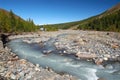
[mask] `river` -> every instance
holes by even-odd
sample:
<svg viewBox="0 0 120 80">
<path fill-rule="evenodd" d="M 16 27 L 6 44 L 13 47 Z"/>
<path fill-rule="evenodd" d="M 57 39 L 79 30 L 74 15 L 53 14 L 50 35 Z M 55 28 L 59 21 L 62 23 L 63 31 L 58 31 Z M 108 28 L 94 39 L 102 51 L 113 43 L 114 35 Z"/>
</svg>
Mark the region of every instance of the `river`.
<svg viewBox="0 0 120 80">
<path fill-rule="evenodd" d="M 105 80 L 120 80 L 120 66 L 119 66 L 115 63 L 109 63 L 114 66 L 112 67 L 114 68 L 105 68 L 99 65 L 99 66 L 94 64 L 93 62 L 76 59 L 74 56 L 62 56 L 57 54 L 57 51 L 54 52 L 50 54 L 46 55 L 43 53 L 43 49 L 52 50 L 56 49 L 55 48 L 53 44 L 55 40 L 55 38 L 52 38 L 46 42 L 46 46 L 44 48 L 40 48 L 42 47 L 38 44 L 36 43 L 30 43 L 30 44 L 23 42 L 22 38 L 20 39 L 16 39 L 12 40 L 8 43 L 8 47 L 21 58 L 23 58 L 35 64 L 40 64 L 40 66 L 44 67 L 48 66 L 49 67 L 58 73 L 65 73 L 70 74 L 79 78 L 81 79 L 79 80 L 97 80 L 99 78 L 105 78 Z"/>
</svg>

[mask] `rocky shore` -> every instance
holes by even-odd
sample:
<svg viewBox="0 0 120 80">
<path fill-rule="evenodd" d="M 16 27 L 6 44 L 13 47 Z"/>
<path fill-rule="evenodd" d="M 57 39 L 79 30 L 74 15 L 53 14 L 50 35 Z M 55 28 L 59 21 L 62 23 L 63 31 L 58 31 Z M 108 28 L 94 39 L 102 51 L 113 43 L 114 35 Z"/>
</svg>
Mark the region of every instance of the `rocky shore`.
<svg viewBox="0 0 120 80">
<path fill-rule="evenodd" d="M 19 59 L 19 58 L 16 54 L 12 53 L 10 49 L 7 47 L 3 48 L 3 44 L 1 40 L 0 41 L 0 80 L 77 80 L 77 78 L 67 74 L 61 74 L 61 75 L 54 72 L 53 70 L 46 66 L 46 68 L 42 68 L 39 64 L 33 64 L 28 61 L 24 59 Z"/>
<path fill-rule="evenodd" d="M 34 33 L 18 35 L 10 36 L 9 38 L 10 40 L 18 38 L 23 38 L 23 41 L 29 44 L 32 43 L 37 43 L 44 48 L 44 47 L 46 44 L 46 42 L 53 38 L 56 40 L 53 43 L 56 49 L 54 50 L 57 51 L 61 56 L 66 55 L 72 55 L 76 56 L 76 59 L 84 59 L 88 61 L 92 61 L 98 65 L 104 64 L 104 62 L 110 62 L 108 61 L 117 62 L 118 65 L 120 65 L 120 33 L 108 32 L 90 31 L 80 31 L 68 30 L 64 30 L 66 31 L 50 32 L 46 32 Z M 26 60 L 22 59 L 19 59 L 19 57 L 10 51 L 11 50 L 6 47 L 4 50 L 3 47 L 2 42 L 0 42 L 0 75 L 5 77 L 6 78 L 16 79 L 23 80 L 76 80 L 78 79 L 74 77 L 66 74 L 67 75 L 60 75 L 56 73 L 47 67 L 46 68 L 46 69 L 41 68 L 40 65 L 36 64 L 34 65 Z M 43 50 L 43 53 L 48 54 L 53 53 L 51 52 L 55 52 L 51 50 Z M 112 68 L 114 67 L 111 65 L 107 65 L 103 67 Z"/>
<path fill-rule="evenodd" d="M 38 34 L 35 33 L 31 35 L 21 35 L 13 36 L 9 37 L 10 39 L 23 38 L 25 39 L 23 41 L 27 43 L 38 43 L 42 46 L 46 45 L 46 42 L 52 38 L 55 38 L 54 45 L 56 47 L 56 51 L 59 52 L 60 55 L 68 54 L 72 54 L 78 57 L 78 59 L 85 59 L 89 61 L 89 60 L 93 60 L 97 65 L 104 63 L 102 62 L 111 61 L 120 61 L 120 33 L 108 32 L 91 31 L 81 31 L 69 30 L 61 31 L 63 30 L 56 32 L 42 32 Z M 42 52 L 49 53 L 54 52 L 52 51 L 46 51 L 48 50 Z M 31 37 L 33 37 L 32 39 L 28 39 Z M 28 38 L 25 38 L 26 37 Z"/>
</svg>

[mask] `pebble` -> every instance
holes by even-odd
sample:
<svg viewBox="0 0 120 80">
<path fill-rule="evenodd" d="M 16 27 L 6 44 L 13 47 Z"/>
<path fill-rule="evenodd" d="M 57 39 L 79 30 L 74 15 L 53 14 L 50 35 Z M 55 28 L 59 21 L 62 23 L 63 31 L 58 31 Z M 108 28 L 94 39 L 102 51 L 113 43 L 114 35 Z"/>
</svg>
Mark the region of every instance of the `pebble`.
<svg viewBox="0 0 120 80">
<path fill-rule="evenodd" d="M 35 67 L 36 72 L 37 71 L 39 71 L 41 70 L 37 67 Z"/>
<path fill-rule="evenodd" d="M 4 67 L 0 67 L 0 73 L 4 72 L 6 69 Z"/>
<path fill-rule="evenodd" d="M 106 57 L 104 57 L 103 60 L 107 61 L 109 59 Z"/>
<path fill-rule="evenodd" d="M 16 79 L 16 75 L 12 74 L 10 75 L 11 79 Z"/>
</svg>

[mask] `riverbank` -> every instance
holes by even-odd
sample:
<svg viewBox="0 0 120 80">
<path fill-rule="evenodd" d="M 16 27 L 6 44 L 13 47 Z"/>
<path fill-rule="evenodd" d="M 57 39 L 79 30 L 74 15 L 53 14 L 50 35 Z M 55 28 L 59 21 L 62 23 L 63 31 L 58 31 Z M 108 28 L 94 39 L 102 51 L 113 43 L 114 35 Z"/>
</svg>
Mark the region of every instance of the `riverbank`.
<svg viewBox="0 0 120 80">
<path fill-rule="evenodd" d="M 53 70 L 46 66 L 45 70 L 44 68 L 43 68 L 38 64 L 33 64 L 30 62 L 24 59 L 20 59 L 17 55 L 12 52 L 11 51 L 8 47 L 5 47 L 4 49 L 2 41 L 0 39 L 0 80 L 8 80 L 12 79 L 15 80 L 13 79 L 18 80 L 76 80 L 78 79 L 70 75 L 66 74 L 61 74 L 61 75 L 54 72 Z"/>
<path fill-rule="evenodd" d="M 56 38 L 56 40 L 54 42 L 54 46 L 56 47 L 56 51 L 60 53 L 60 55 L 64 55 L 69 54 L 67 55 L 71 54 L 76 56 L 80 59 L 93 60 L 97 65 L 104 63 L 102 62 L 111 61 L 120 61 L 120 33 L 108 32 L 91 31 L 84 31 L 66 30 L 64 31 L 60 30 L 62 31 L 50 32 L 46 32 L 34 33 L 30 34 L 18 35 L 10 36 L 9 39 L 24 38 L 23 41 L 27 43 L 38 43 L 42 46 L 45 46 L 46 42 L 52 38 Z M 43 52 L 47 54 L 54 51 L 50 51 L 44 50 Z M 59 35 L 64 35 L 63 37 L 59 37 Z M 31 38 L 32 36 L 32 39 L 28 39 Z"/>
<path fill-rule="evenodd" d="M 120 38 L 119 33 L 109 32 L 90 31 L 78 31 L 70 30 L 67 30 L 63 31 L 53 32 L 49 32 L 31 33 L 19 35 L 13 35 L 8 38 L 11 40 L 19 38 L 22 38 L 23 42 L 28 43 L 26 44 L 36 43 L 40 45 L 42 53 L 44 53 L 46 56 L 54 52 L 55 54 L 55 52 L 61 56 L 67 56 L 74 55 L 76 60 L 81 60 L 83 59 L 87 61 L 92 61 L 98 65 L 99 65 L 103 68 L 110 69 L 114 69 L 114 65 L 105 63 L 108 62 L 115 62 L 115 64 L 120 65 Z M 51 75 L 51 76 L 55 75 L 59 75 L 56 77 L 61 79 L 59 80 L 71 80 L 72 76 L 67 75 L 60 76 L 62 75 L 57 74 L 52 71 L 53 73 L 49 72 L 52 70 L 49 71 L 49 68 L 45 69 L 42 71 L 46 70 L 48 71 L 48 75 L 45 76 Z M 13 59 L 10 60 L 15 60 L 15 63 L 11 63 L 11 65 L 18 63 L 21 64 L 21 59 L 18 58 L 13 56 Z M 33 68 L 28 70 L 33 71 L 31 72 L 35 71 L 35 74 L 33 75 L 38 75 L 36 72 L 36 66 L 38 68 L 38 63 L 35 67 L 35 64 L 34 67 L 30 67 Z M 49 43 L 50 44 L 51 43 L 53 48 L 54 47 L 55 47 L 54 49 L 46 49 L 49 47 L 49 48 L 52 47 L 48 45 L 48 43 L 46 43 L 53 39 L 53 41 Z M 24 60 L 26 62 L 25 65 L 30 64 L 29 62 L 23 59 L 22 59 L 24 64 Z M 42 78 L 42 79 L 38 77 L 38 80 L 39 79 L 44 80 L 44 79 L 45 78 L 45 80 L 48 80 L 48 79 L 44 77 Z M 43 68 L 40 67 L 40 71 L 39 73 L 39 68 L 38 71 L 39 75 Z M 26 74 L 28 74 L 27 77 L 29 72 L 24 74 L 25 75 L 24 79 L 26 79 Z M 37 78 L 37 76 L 33 78 L 30 79 L 32 79 Z M 56 80 L 56 78 L 52 79 L 50 80 Z M 17 61 L 16 63 L 16 58 L 18 59 Z M 119 69 L 117 73 L 119 74 Z M 26 68 L 31 66 L 29 65 Z M 25 67 L 20 67 L 23 68 Z M 42 73 L 44 73 L 43 71 Z M 31 76 L 33 76 L 32 74 Z M 52 77 L 48 77 L 50 78 Z M 116 71 L 115 72 L 116 74 Z"/>
</svg>

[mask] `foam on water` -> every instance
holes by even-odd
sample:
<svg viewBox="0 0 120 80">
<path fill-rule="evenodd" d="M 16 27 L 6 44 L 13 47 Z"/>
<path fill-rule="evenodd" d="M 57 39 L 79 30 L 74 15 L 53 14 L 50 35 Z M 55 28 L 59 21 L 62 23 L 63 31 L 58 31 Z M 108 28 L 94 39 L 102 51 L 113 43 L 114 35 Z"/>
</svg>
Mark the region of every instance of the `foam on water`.
<svg viewBox="0 0 120 80">
<path fill-rule="evenodd" d="M 87 71 L 85 76 L 87 77 L 87 80 L 98 80 L 99 76 L 98 78 L 96 75 L 97 70 L 92 68 L 85 68 L 86 72 Z"/>
<path fill-rule="evenodd" d="M 77 68 L 81 66 L 79 65 L 71 64 L 70 62 L 66 62 L 66 66 L 69 66 Z"/>
</svg>

